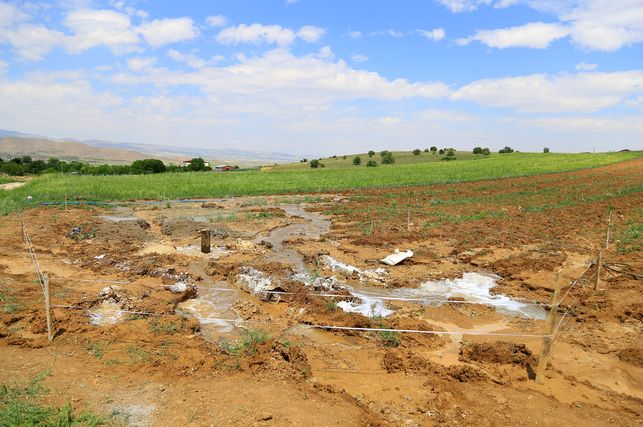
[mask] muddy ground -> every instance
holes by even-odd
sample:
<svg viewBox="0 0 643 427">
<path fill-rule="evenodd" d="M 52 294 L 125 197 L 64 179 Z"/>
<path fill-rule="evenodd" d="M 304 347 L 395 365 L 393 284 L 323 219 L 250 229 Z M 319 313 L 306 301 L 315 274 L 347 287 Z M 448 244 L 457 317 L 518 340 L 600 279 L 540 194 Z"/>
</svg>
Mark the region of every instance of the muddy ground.
<svg viewBox="0 0 643 427">
<path fill-rule="evenodd" d="M 42 269 L 50 278 L 56 338 L 48 343 L 41 290 L 15 214 L 0 221 L 0 385 L 23 385 L 44 371 L 47 392 L 38 400 L 49 405 L 71 403 L 75 411 L 89 410 L 110 416 L 110 424 L 153 425 L 623 425 L 642 425 L 643 377 L 641 262 L 640 237 L 643 159 L 596 169 L 534 177 L 394 189 L 378 189 L 332 194 L 239 198 L 199 203 L 126 204 L 104 209 L 43 207 L 24 211 L 24 219 Z M 534 382 L 545 320 L 559 271 L 563 298 L 558 310 L 552 356 L 542 384 Z M 469 284 L 494 282 L 490 295 L 439 294 L 456 286 Z M 396 266 L 385 266 L 378 261 L 396 249 L 413 251 L 415 255 Z M 201 254 L 198 236 L 203 228 L 211 231 L 212 252 Z M 600 290 L 593 292 L 598 250 L 603 250 Z M 605 250 L 608 222 L 611 242 Z"/>
</svg>

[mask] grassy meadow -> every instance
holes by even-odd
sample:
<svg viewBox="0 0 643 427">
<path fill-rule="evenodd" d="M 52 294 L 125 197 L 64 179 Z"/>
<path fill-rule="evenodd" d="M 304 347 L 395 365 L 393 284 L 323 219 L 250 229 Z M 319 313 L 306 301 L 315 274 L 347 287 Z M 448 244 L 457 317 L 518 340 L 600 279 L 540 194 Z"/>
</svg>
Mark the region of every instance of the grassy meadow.
<svg viewBox="0 0 643 427">
<path fill-rule="evenodd" d="M 324 164 L 326 169 L 354 168 L 353 163 L 354 157 L 359 156 L 362 163 L 359 167 L 364 168 L 369 160 L 375 160 L 380 167 L 382 158 L 378 151 L 370 158 L 367 153 L 354 154 L 345 156 L 340 155 L 318 159 Z M 419 155 L 414 155 L 412 151 L 392 151 L 396 165 L 400 165 L 426 163 L 440 162 L 444 156 L 437 153 L 426 152 L 422 151 Z M 305 170 L 310 169 L 309 162 L 298 162 L 264 167 L 264 170 L 276 171 L 293 170 Z M 501 156 L 497 153 L 493 153 L 489 156 L 475 155 L 470 151 L 456 151 L 456 160 L 465 160 L 480 159 L 488 157 Z"/>
<path fill-rule="evenodd" d="M 338 191 L 364 188 L 435 184 L 543 174 L 597 167 L 640 157 L 642 152 L 622 152 L 593 154 L 567 154 L 517 153 L 480 157 L 470 160 L 382 165 L 372 168 L 347 166 L 343 168 L 293 169 L 216 173 L 209 172 L 169 173 L 152 175 L 90 176 L 51 174 L 35 178 L 22 187 L 11 191 L 0 191 L 0 214 L 7 214 L 29 204 L 51 201 L 63 201 L 66 194 L 70 200 L 97 201 L 143 199 L 164 200 L 186 198 L 203 198 L 233 196 L 281 194 L 304 192 Z"/>
</svg>

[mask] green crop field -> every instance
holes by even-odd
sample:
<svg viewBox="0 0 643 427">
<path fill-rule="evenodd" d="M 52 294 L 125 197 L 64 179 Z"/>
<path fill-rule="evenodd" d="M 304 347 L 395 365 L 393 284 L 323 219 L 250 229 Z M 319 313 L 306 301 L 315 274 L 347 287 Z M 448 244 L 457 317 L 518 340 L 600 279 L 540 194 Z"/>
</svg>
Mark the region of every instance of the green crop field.
<svg viewBox="0 0 643 427">
<path fill-rule="evenodd" d="M 373 159 L 380 166 L 382 158 L 379 152 L 377 152 L 370 158 L 367 153 L 355 154 L 343 156 L 335 156 L 319 159 L 327 169 L 348 168 L 365 168 L 368 161 Z M 440 162 L 444 155 L 429 153 L 422 151 L 419 155 L 415 155 L 410 151 L 394 151 L 395 164 L 399 165 L 425 163 Z M 299 162 L 295 163 L 282 164 L 268 167 L 273 171 L 288 170 L 303 170 L 310 169 L 309 162 Z M 489 156 L 479 155 L 475 155 L 470 151 L 456 151 L 456 160 L 464 160 L 479 159 L 497 156 L 501 156 L 501 154 L 493 153 Z M 353 159 L 357 156 L 361 157 L 361 165 L 357 166 L 352 165 Z"/>
<path fill-rule="evenodd" d="M 355 167 L 290 170 L 253 171 L 217 173 L 205 172 L 145 175 L 109 176 L 87 176 L 52 174 L 33 179 L 23 187 L 9 191 L 0 191 L 0 214 L 6 214 L 19 209 L 27 204 L 27 197 L 31 196 L 30 204 L 48 201 L 62 201 L 66 195 L 72 200 L 79 198 L 86 201 L 145 199 L 163 200 L 185 198 L 203 198 L 233 196 L 283 194 L 300 192 L 337 191 L 364 188 L 421 185 L 542 174 L 596 167 L 640 157 L 642 152 L 624 152 L 620 153 L 581 154 L 549 154 L 517 153 L 482 157 L 474 160 L 409 164 L 379 165 L 375 168 Z"/>
</svg>

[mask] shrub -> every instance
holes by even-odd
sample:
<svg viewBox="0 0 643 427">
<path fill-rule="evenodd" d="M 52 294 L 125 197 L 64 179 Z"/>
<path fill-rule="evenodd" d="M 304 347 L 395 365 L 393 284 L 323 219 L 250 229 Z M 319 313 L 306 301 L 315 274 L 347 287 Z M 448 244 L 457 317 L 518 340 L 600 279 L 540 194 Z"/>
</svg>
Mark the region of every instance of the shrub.
<svg viewBox="0 0 643 427">
<path fill-rule="evenodd" d="M 438 151 L 437 147 L 433 146 L 431 148 L 430 146 L 430 151 L 434 154 Z"/>
<path fill-rule="evenodd" d="M 473 150 L 473 154 L 481 154 L 483 153 L 483 149 L 480 147 L 475 147 Z"/>
<path fill-rule="evenodd" d="M 507 146 L 500 150 L 499 149 L 499 153 L 512 153 L 515 151 L 510 147 Z"/>
<path fill-rule="evenodd" d="M 482 154 L 485 155 L 490 155 L 491 153 L 489 148 L 485 148 L 482 150 Z"/>
<path fill-rule="evenodd" d="M 387 151 L 385 155 L 382 156 L 382 164 L 392 164 L 396 161 L 395 160 L 393 156 L 393 153 Z"/>
<path fill-rule="evenodd" d="M 369 160 L 366 165 L 368 167 L 375 167 L 377 166 L 377 162 L 374 160 Z"/>
<path fill-rule="evenodd" d="M 549 153 L 550 151 L 551 150 L 547 147 L 544 147 L 543 152 L 544 153 Z"/>
<path fill-rule="evenodd" d="M 446 153 L 446 155 L 440 160 L 449 161 L 456 160 L 455 153 L 456 152 L 452 149 L 449 149 Z"/>
<path fill-rule="evenodd" d="M 309 164 L 311 168 L 319 168 L 321 166 L 321 162 L 317 159 L 314 159 L 310 161 Z"/>
<path fill-rule="evenodd" d="M 414 149 L 413 152 L 414 155 L 419 155 L 421 154 L 421 150 L 419 149 Z"/>
<path fill-rule="evenodd" d="M 361 163 L 361 157 L 359 156 L 355 156 L 357 157 L 354 157 L 352 163 L 354 164 L 352 165 L 359 166 Z"/>
<path fill-rule="evenodd" d="M 445 154 L 445 150 L 443 149 L 441 149 L 437 152 L 441 155 Z"/>
<path fill-rule="evenodd" d="M 373 157 L 375 155 L 375 151 L 371 150 L 368 152 L 368 156 L 371 157 Z"/>
</svg>

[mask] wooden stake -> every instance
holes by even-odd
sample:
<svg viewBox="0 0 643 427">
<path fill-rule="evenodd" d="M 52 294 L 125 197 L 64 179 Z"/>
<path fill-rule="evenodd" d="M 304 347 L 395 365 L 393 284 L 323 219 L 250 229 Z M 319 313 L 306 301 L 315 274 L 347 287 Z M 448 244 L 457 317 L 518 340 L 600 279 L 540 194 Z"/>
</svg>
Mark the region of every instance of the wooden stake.
<svg viewBox="0 0 643 427">
<path fill-rule="evenodd" d="M 610 237 L 610 231 L 611 223 L 612 211 L 610 211 L 608 219 L 607 235 L 606 240 L 606 249 L 609 249 Z"/>
<path fill-rule="evenodd" d="M 595 276 L 594 291 L 598 293 L 600 282 L 600 276 L 602 265 L 602 251 L 599 251 L 599 253 L 597 263 L 596 278 Z"/>
<path fill-rule="evenodd" d="M 44 287 L 45 306 L 47 326 L 48 338 L 50 343 L 53 339 L 53 324 L 51 312 L 51 301 L 50 286 L 49 279 L 47 275 L 43 275 Z"/>
<path fill-rule="evenodd" d="M 408 207 L 407 205 L 407 232 L 410 232 L 411 225 L 410 216 L 410 203 Z"/>
<path fill-rule="evenodd" d="M 556 282 L 551 307 L 546 320 L 546 323 L 543 334 L 548 336 L 543 337 L 543 341 L 535 380 L 537 384 L 542 384 L 545 372 L 549 359 L 551 351 L 551 347 L 554 337 L 552 336 L 553 332 L 559 304 L 558 300 L 560 292 L 560 279 L 561 275 L 560 272 L 556 274 Z"/>
<path fill-rule="evenodd" d="M 64 200 L 64 209 L 67 210 L 68 203 L 67 202 L 67 196 L 65 193 Z"/>
<path fill-rule="evenodd" d="M 204 253 L 210 253 L 211 249 L 211 245 L 210 238 L 211 237 L 210 230 L 206 229 L 202 230 L 201 231 L 201 252 Z"/>
</svg>

